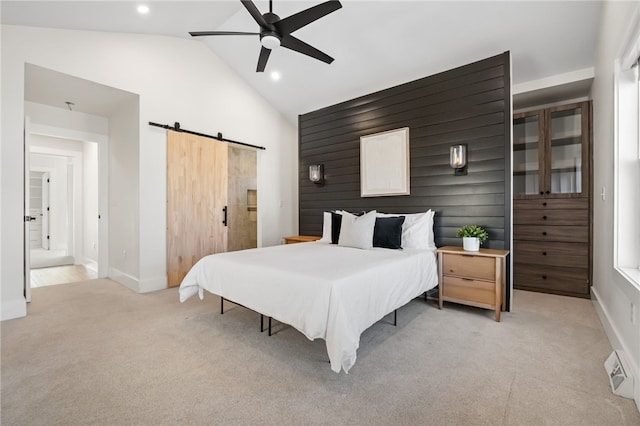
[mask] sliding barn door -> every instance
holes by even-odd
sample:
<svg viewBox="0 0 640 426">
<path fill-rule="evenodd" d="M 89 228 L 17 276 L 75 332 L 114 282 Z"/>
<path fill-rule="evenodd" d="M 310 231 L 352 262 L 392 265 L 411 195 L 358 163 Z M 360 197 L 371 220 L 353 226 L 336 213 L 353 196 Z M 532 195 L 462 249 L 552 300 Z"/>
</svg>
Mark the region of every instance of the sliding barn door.
<svg viewBox="0 0 640 426">
<path fill-rule="evenodd" d="M 207 255 L 227 251 L 228 230 L 225 223 L 228 185 L 228 145 L 224 142 L 180 132 L 168 131 L 167 152 L 167 269 L 169 287 L 178 286 L 186 274 L 197 261 Z"/>
</svg>

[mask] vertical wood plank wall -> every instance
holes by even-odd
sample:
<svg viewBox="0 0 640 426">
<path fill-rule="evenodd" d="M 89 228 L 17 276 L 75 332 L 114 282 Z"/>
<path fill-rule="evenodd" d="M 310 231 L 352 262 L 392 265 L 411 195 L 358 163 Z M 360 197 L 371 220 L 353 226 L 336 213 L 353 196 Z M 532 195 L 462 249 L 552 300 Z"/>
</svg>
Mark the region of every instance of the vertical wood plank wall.
<svg viewBox="0 0 640 426">
<path fill-rule="evenodd" d="M 483 247 L 498 249 L 510 249 L 511 187 L 511 119 L 510 64 L 509 51 L 490 58 L 348 101 L 299 116 L 299 232 L 303 235 L 322 235 L 322 212 L 333 209 L 355 211 L 375 209 L 391 213 L 412 213 L 425 211 L 430 208 L 435 211 L 434 228 L 436 246 L 461 245 L 461 240 L 455 237 L 456 229 L 465 224 L 477 224 L 487 228 L 490 237 Z M 406 127 L 410 128 L 410 178 L 411 194 L 407 196 L 360 198 L 360 136 Z M 460 143 L 468 143 L 468 176 L 455 176 L 449 165 L 449 146 Z M 324 164 L 326 184 L 321 187 L 309 182 L 308 169 L 309 164 Z"/>
<path fill-rule="evenodd" d="M 167 278 L 169 287 L 178 286 L 186 274 L 199 259 L 207 255 L 226 251 L 228 230 L 223 224 L 223 209 L 227 204 L 228 172 L 228 143 L 180 132 L 168 131 L 167 142 Z"/>
</svg>

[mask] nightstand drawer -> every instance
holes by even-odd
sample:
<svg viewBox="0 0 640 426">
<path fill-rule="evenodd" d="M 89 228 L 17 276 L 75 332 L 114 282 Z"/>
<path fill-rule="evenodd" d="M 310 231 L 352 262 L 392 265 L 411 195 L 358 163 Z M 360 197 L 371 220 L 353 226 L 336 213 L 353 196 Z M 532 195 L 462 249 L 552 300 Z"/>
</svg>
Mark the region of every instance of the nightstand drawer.
<svg viewBox="0 0 640 426">
<path fill-rule="evenodd" d="M 460 253 L 462 254 L 444 254 L 443 261 L 443 274 L 447 276 L 454 276 L 493 281 L 495 280 L 495 259 L 491 257 L 481 256 L 477 256 L 470 254 Z"/>
<path fill-rule="evenodd" d="M 491 282 L 469 279 L 448 276 L 444 276 L 443 296 L 445 300 L 450 299 L 461 301 L 474 302 L 478 304 L 490 306 L 495 306 L 495 283 Z"/>
</svg>

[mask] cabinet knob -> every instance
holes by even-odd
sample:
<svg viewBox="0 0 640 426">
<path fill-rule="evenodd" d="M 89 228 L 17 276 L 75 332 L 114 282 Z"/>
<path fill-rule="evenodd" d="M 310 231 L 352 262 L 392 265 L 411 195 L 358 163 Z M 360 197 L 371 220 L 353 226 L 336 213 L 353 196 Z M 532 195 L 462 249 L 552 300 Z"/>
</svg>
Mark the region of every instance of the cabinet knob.
<svg viewBox="0 0 640 426">
<path fill-rule="evenodd" d="M 545 280 L 547 279 L 547 276 L 546 275 L 542 275 L 542 279 Z"/>
<path fill-rule="evenodd" d="M 548 190 L 544 193 L 549 194 L 550 194 L 550 190 L 549 192 Z"/>
<path fill-rule="evenodd" d="M 544 192 L 542 191 L 540 191 L 540 195 L 544 195 Z"/>
<path fill-rule="evenodd" d="M 543 257 L 544 256 L 548 255 L 547 254 L 546 250 L 545 252 L 542 252 Z"/>
<path fill-rule="evenodd" d="M 546 220 L 547 218 L 547 217 L 545 214 L 543 217 L 543 220 Z"/>
<path fill-rule="evenodd" d="M 544 230 L 542 233 L 543 236 L 546 236 L 547 234 L 546 230 L 545 232 Z"/>
<path fill-rule="evenodd" d="M 547 202 L 543 202 L 543 204 L 542 202 L 543 206 L 547 206 Z"/>
</svg>

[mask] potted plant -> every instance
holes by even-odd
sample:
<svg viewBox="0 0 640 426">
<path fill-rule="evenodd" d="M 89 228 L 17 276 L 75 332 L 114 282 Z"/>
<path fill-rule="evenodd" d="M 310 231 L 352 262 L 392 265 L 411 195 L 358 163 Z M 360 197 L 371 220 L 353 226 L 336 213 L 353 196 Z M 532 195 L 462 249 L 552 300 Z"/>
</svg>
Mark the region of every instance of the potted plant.
<svg viewBox="0 0 640 426">
<path fill-rule="evenodd" d="M 466 225 L 458 229 L 456 236 L 463 238 L 463 247 L 465 251 L 479 251 L 479 246 L 485 242 L 488 238 L 488 234 L 485 229 L 479 226 L 475 225 Z"/>
</svg>

